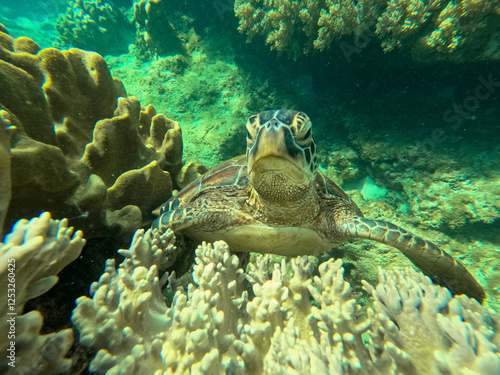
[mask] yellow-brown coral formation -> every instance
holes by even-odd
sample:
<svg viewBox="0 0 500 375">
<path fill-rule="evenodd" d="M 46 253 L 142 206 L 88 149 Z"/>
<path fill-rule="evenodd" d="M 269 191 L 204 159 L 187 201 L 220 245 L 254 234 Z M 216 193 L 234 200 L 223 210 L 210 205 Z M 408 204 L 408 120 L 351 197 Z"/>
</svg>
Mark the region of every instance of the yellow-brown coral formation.
<svg viewBox="0 0 500 375">
<path fill-rule="evenodd" d="M 430 35 L 426 37 L 426 44 L 431 47 L 435 48 L 441 52 L 452 52 L 463 43 L 468 43 L 468 48 L 473 48 L 469 39 L 468 41 L 466 36 L 476 34 L 475 40 L 479 40 L 478 36 L 489 42 L 487 47 L 491 47 L 490 32 L 489 25 L 494 22 L 498 23 L 500 12 L 500 1 L 474 0 L 476 1 L 462 1 L 458 2 L 450 1 L 440 13 L 436 23 L 437 27 Z M 482 52 L 478 49 L 478 53 Z"/>
<path fill-rule="evenodd" d="M 272 265 L 269 256 L 260 256 L 247 273 L 238 267 L 239 259 L 230 253 L 225 243 L 203 244 L 197 248 L 192 282 L 185 291 L 181 286 L 175 291 L 175 278 L 166 274 L 161 277 L 158 271 L 175 247 L 171 231 L 160 235 L 154 230 L 136 232 L 130 249 L 120 251 L 126 258 L 116 271 L 114 260 L 109 260 L 104 275 L 91 286 L 91 298 L 79 297 L 72 320 L 80 332 L 80 342 L 99 351 L 90 366 L 90 371 L 133 374 L 150 373 L 185 374 L 192 373 L 270 374 L 342 373 L 373 374 L 406 373 L 418 374 L 473 373 L 496 373 L 500 368 L 500 353 L 498 348 L 500 316 L 464 296 L 452 297 L 449 291 L 433 284 L 428 278 L 409 269 L 402 271 L 379 271 L 379 285 L 375 288 L 365 282 L 364 288 L 373 297 L 374 309 L 367 308 L 365 318 L 350 286 L 344 279 L 342 261 L 329 260 L 319 266 L 319 275 L 312 278 L 313 267 L 306 256 L 292 260 L 293 275 L 289 276 L 286 262 Z M 175 293 L 170 307 L 165 303 L 161 288 L 167 284 Z M 252 284 L 254 297 L 250 299 L 245 287 L 245 278 Z"/>
<path fill-rule="evenodd" d="M 73 341 L 73 329 L 67 329 L 54 333 L 40 335 L 43 318 L 37 310 L 23 314 L 23 307 L 28 300 L 40 296 L 54 286 L 58 279 L 57 274 L 66 266 L 78 257 L 85 242 L 80 231 L 73 233 L 73 228 L 68 228 L 66 219 L 59 221 L 51 219 L 47 212 L 38 217 L 30 220 L 22 220 L 17 223 L 11 233 L 5 237 L 4 242 L 0 242 L 0 287 L 3 303 L 0 308 L 0 312 L 4 318 L 0 323 L 0 330 L 6 335 L 0 342 L 0 348 L 4 354 L 0 360 L 0 373 L 5 374 L 26 374 L 35 372 L 39 374 L 57 374 L 69 369 L 71 361 L 65 357 Z"/>
<path fill-rule="evenodd" d="M 184 52 L 185 48 L 180 40 L 185 40 L 186 36 L 182 34 L 170 20 L 174 18 L 170 9 L 172 7 L 164 0 L 142 0 L 134 4 L 134 18 L 137 24 L 137 37 L 136 44 L 139 48 L 139 55 L 154 55 L 158 55 L 162 56 L 169 55 L 173 55 Z"/>
<path fill-rule="evenodd" d="M 69 2 L 66 13 L 60 15 L 55 26 L 56 30 L 58 31 L 60 42 L 63 46 L 69 46 L 97 52 L 103 54 L 118 54 L 128 52 L 128 45 L 133 39 L 133 27 L 121 10 L 113 4 L 106 0 L 74 0 Z"/>
<path fill-rule="evenodd" d="M 441 56 L 459 59 L 469 59 L 500 58 L 500 47 L 491 36 L 500 31 L 498 24 L 500 17 L 500 1 L 474 0 L 446 1 L 431 0 L 426 2 L 422 0 L 402 1 L 391 0 L 386 9 L 381 15 L 378 20 L 376 33 L 381 37 L 384 50 L 388 51 L 404 44 L 406 39 L 413 54 L 423 53 L 425 55 L 436 52 Z M 496 53 L 491 54 L 491 48 L 496 49 Z M 415 35 L 415 40 L 410 41 L 410 37 Z"/>
<path fill-rule="evenodd" d="M 16 127 L 10 149 L 12 190 L 11 209 L 7 214 L 6 225 L 10 225 L 21 217 L 31 217 L 48 210 L 58 217 L 69 217 L 73 219 L 72 224 L 86 230 L 88 237 L 99 235 L 106 229 L 114 228 L 131 234 L 146 221 L 152 219 L 150 212 L 170 197 L 173 180 L 182 167 L 182 138 L 179 124 L 156 112 L 152 106 L 141 108 L 138 98 L 128 97 L 121 81 L 112 77 L 103 58 L 98 54 L 75 49 L 61 51 L 51 48 L 41 50 L 34 42 L 24 38 L 15 40 L 5 33 L 0 33 L 0 82 L 3 88 L 0 93 L 0 108 L 4 119 Z M 133 192 L 142 191 L 143 200 Z"/>
<path fill-rule="evenodd" d="M 294 58 L 309 53 L 314 49 L 324 50 L 335 40 L 344 35 L 351 34 L 375 21 L 378 8 L 375 1 L 372 5 L 366 1 L 355 2 L 351 0 L 332 1 L 328 0 L 318 1 L 311 0 L 289 1 L 265 0 L 235 0 L 235 12 L 240 21 L 239 31 L 247 31 L 250 40 L 259 33 L 266 38 L 266 43 L 271 45 L 271 49 L 289 54 Z"/>
<path fill-rule="evenodd" d="M 377 20 L 376 33 L 382 37 L 382 47 L 386 52 L 402 45 L 402 40 L 411 36 L 427 21 L 434 11 L 440 8 L 442 1 L 438 0 L 431 0 L 427 2 L 420 0 L 401 1 L 395 0 L 389 0 L 384 11 Z"/>
<path fill-rule="evenodd" d="M 307 54 L 315 50 L 322 51 L 331 47 L 332 43 L 344 35 L 360 35 L 373 28 L 381 41 L 382 48 L 386 51 L 405 45 L 414 55 L 435 53 L 440 57 L 472 60 L 489 58 L 500 59 L 500 47 L 495 37 L 500 30 L 500 0 L 474 0 L 445 1 L 433 0 L 365 0 L 361 1 L 345 0 L 335 1 L 327 0 L 315 1 L 311 0 L 289 1 L 265 0 L 235 0 L 235 12 L 240 24 L 239 30 L 247 33 L 250 41 L 257 34 L 262 35 L 275 51 L 287 54 L 295 59 L 302 54 Z"/>
</svg>

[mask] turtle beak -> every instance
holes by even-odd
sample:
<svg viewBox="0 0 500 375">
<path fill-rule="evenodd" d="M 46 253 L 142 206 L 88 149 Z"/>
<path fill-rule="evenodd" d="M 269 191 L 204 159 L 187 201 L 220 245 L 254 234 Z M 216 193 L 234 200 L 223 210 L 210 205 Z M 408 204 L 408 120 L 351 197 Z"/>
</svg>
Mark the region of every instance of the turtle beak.
<svg viewBox="0 0 500 375">
<path fill-rule="evenodd" d="M 297 146 L 293 140 L 293 135 L 288 127 L 282 126 L 276 121 L 277 124 L 269 123 L 260 128 L 252 148 L 248 150 L 247 158 L 249 175 L 254 187 L 258 191 L 264 189 L 276 188 L 276 181 L 287 181 L 286 186 L 305 186 L 309 184 L 311 179 L 308 173 L 309 169 L 305 162 L 302 150 Z"/>
<path fill-rule="evenodd" d="M 303 168 L 302 153 L 300 149 L 293 141 L 293 136 L 290 129 L 281 125 L 278 121 L 270 121 L 260 129 L 253 146 L 248 153 L 248 163 L 249 171 L 253 170 L 256 164 L 266 158 L 272 157 L 274 159 L 281 158 L 292 164 L 297 168 L 301 169 Z M 273 165 L 268 165 L 269 170 L 273 169 Z M 282 168 L 281 162 L 280 165 L 278 169 Z"/>
<path fill-rule="evenodd" d="M 286 158 L 287 152 L 286 148 L 283 141 L 284 137 L 284 128 L 277 128 L 265 129 L 263 128 L 259 134 L 256 145 L 255 146 L 250 154 L 253 156 L 254 161 L 269 156 L 282 157 Z"/>
</svg>

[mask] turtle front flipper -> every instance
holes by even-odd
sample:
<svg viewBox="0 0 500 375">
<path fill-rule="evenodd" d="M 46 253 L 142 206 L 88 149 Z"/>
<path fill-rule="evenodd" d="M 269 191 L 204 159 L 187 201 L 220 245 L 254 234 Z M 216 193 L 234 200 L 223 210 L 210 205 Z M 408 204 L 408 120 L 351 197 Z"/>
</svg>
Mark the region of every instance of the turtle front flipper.
<svg viewBox="0 0 500 375">
<path fill-rule="evenodd" d="M 485 297 L 485 291 L 464 266 L 434 244 L 420 237 L 416 236 L 397 226 L 391 223 L 379 220 L 372 220 L 360 217 L 354 217 L 352 221 L 347 224 L 348 235 L 354 238 L 362 238 L 372 240 L 392 246 L 398 249 L 414 264 L 426 275 L 430 277 L 435 283 L 445 286 L 454 294 L 465 294 L 481 303 Z"/>
<path fill-rule="evenodd" d="M 168 228 L 175 232 L 189 227 L 193 224 L 194 220 L 194 211 L 192 207 L 184 207 L 182 208 L 177 208 L 163 213 L 157 218 L 153 222 L 151 228 L 153 229 L 157 229 L 161 232 L 165 232 Z"/>
</svg>

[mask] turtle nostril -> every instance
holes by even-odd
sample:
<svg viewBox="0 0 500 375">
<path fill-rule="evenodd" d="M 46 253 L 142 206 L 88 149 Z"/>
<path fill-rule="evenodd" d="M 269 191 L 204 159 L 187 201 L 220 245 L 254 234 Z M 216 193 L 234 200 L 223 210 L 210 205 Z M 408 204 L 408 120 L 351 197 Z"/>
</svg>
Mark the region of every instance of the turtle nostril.
<svg viewBox="0 0 500 375">
<path fill-rule="evenodd" d="M 274 119 L 269 121 L 268 122 L 266 127 L 269 129 L 273 128 L 277 129 L 279 126 L 280 125 L 278 120 Z"/>
</svg>

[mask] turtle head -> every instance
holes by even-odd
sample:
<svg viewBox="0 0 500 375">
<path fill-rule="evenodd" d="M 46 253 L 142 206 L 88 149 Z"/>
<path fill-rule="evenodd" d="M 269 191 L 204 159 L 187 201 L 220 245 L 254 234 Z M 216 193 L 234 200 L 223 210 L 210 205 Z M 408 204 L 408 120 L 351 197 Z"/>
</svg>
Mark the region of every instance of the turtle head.
<svg viewBox="0 0 500 375">
<path fill-rule="evenodd" d="M 313 186 L 316 175 L 317 165 L 316 147 L 313 139 L 311 121 L 305 113 L 291 110 L 271 110 L 261 112 L 250 117 L 246 125 L 247 131 L 247 163 L 249 176 L 253 187 L 260 197 L 270 203 L 281 204 L 302 200 L 307 191 Z"/>
</svg>

